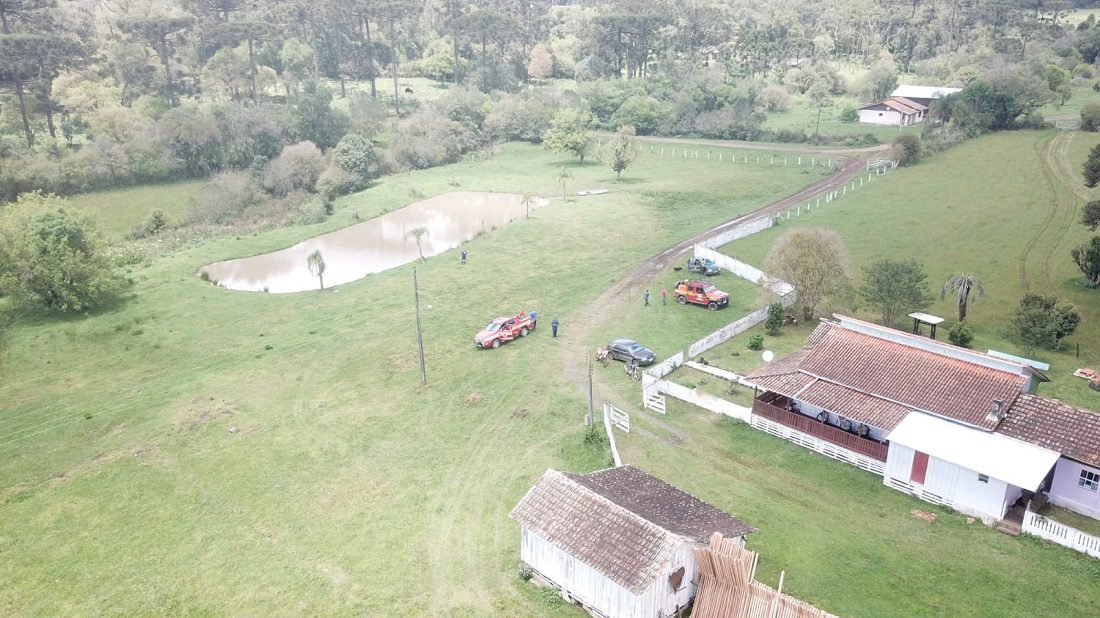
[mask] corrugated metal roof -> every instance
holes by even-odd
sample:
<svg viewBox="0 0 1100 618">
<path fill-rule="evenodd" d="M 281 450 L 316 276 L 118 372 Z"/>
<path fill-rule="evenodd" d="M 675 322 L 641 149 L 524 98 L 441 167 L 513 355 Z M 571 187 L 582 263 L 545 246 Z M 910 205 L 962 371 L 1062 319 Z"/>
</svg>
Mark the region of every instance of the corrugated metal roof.
<svg viewBox="0 0 1100 618">
<path fill-rule="evenodd" d="M 889 441 L 927 454 L 936 458 L 1003 481 L 1026 490 L 1035 491 L 1059 458 L 1057 452 L 1002 435 L 971 428 L 927 414 L 912 412 L 886 437 Z"/>
<path fill-rule="evenodd" d="M 961 88 L 955 88 L 935 86 L 900 85 L 892 92 L 890 96 L 895 97 L 937 99 L 961 91 Z"/>
</svg>

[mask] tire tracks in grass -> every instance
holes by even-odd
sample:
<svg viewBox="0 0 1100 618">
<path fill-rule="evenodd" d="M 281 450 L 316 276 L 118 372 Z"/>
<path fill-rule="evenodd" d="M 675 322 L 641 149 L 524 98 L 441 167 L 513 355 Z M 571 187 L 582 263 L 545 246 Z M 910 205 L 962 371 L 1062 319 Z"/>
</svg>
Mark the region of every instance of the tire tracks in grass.
<svg viewBox="0 0 1100 618">
<path fill-rule="evenodd" d="M 1034 148 L 1040 162 L 1039 169 L 1048 193 L 1047 209 L 1038 229 L 1028 240 L 1019 258 L 1020 279 L 1027 291 L 1031 290 L 1033 282 L 1028 270 L 1028 263 L 1036 254 L 1041 283 L 1048 289 L 1054 286 L 1052 263 L 1056 253 L 1072 227 L 1080 196 L 1073 186 L 1073 176 L 1068 159 L 1068 150 L 1075 134 L 1071 132 L 1060 132 L 1053 137 L 1037 141 Z M 1069 187 L 1069 199 L 1063 197 L 1062 191 Z"/>
</svg>

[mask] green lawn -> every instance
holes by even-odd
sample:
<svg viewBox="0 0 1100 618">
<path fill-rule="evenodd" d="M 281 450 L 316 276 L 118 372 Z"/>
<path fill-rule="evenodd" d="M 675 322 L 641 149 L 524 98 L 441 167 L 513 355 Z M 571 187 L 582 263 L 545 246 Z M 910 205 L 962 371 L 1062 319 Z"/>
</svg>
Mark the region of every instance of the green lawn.
<svg viewBox="0 0 1100 618">
<path fill-rule="evenodd" d="M 1047 177 L 1040 171 L 1045 152 L 1057 135 L 1062 135 L 1073 175 L 1063 172 L 1066 179 L 1079 178 L 1080 164 L 1096 137 L 1086 133 L 1014 132 L 987 136 L 965 143 L 915 167 L 897 170 L 825 207 L 722 248 L 723 252 L 754 265 L 762 265 L 772 244 L 788 228 L 798 226 L 833 228 L 842 234 L 857 274 L 862 266 L 879 257 L 914 257 L 924 264 L 931 290 L 935 293 L 951 273 L 972 272 L 985 282 L 986 297 L 973 307 L 967 318 L 976 330 L 975 349 L 991 348 L 1014 354 L 1026 353 L 1005 336 L 1011 313 L 1027 288 L 1074 302 L 1083 317 L 1077 334 L 1067 339 L 1064 351 L 1037 350 L 1029 356 L 1052 364 L 1051 383 L 1040 386 L 1040 393 L 1099 410 L 1100 401 L 1084 380 L 1070 376 L 1076 368 L 1100 366 L 1100 292 L 1083 288 L 1081 275 L 1069 256 L 1070 249 L 1088 239 L 1092 233 L 1076 222 L 1083 198 L 1093 199 L 1097 193 L 1078 185 L 1076 201 L 1062 177 Z M 952 301 L 937 299 L 927 311 L 949 319 L 939 328 L 943 338 L 958 315 Z M 875 320 L 873 310 L 841 305 L 831 308 Z"/>
<path fill-rule="evenodd" d="M 830 106 L 821 109 L 820 130 L 817 123 L 817 110 L 806 95 L 794 95 L 789 108 L 784 111 L 768 112 L 765 126 L 772 130 L 802 130 L 807 136 L 812 136 L 819 131 L 822 136 L 852 135 L 860 137 L 866 134 L 873 134 L 881 143 L 890 143 L 902 132 L 918 132 L 925 126 L 920 124 L 906 128 L 865 124 L 857 122 L 846 123 L 839 120 L 840 115 L 844 108 L 849 107 L 857 109 L 871 101 L 862 101 L 856 96 L 845 95 L 834 97 Z"/>
<path fill-rule="evenodd" d="M 574 611 L 546 599 L 517 578 L 519 528 L 505 515 L 546 467 L 588 471 L 608 464 L 608 453 L 583 443 L 584 389 L 569 374 L 583 375 L 585 353 L 613 333 L 609 330 L 583 342 L 569 337 L 578 309 L 644 258 L 693 233 L 759 206 L 816 178 L 823 171 L 643 156 L 619 181 L 600 163 L 579 164 L 530 146 L 506 144 L 491 154 L 449 167 L 386 177 L 368 191 L 338 200 L 336 214 L 326 223 L 208 241 L 132 270 L 132 297 L 112 311 L 57 320 L 16 315 L 0 367 L 0 607 L 5 614 L 42 615 L 107 613 L 544 615 Z M 568 191 L 606 187 L 610 194 L 562 201 L 468 243 L 470 263 L 461 267 L 453 251 L 418 265 L 423 315 L 428 387 L 419 387 L 410 265 L 322 293 L 279 295 L 234 292 L 204 284 L 194 273 L 211 261 L 271 250 L 404 205 L 413 190 L 429 195 L 459 187 L 553 195 L 563 165 L 575 176 Z M 665 335 L 653 316 L 662 309 L 670 327 L 697 329 L 687 340 L 731 319 L 748 304 L 714 313 L 694 307 L 607 307 L 608 315 L 622 315 L 623 333 L 648 338 L 663 352 Z M 551 339 L 545 324 L 532 336 L 496 351 L 477 351 L 470 339 L 489 317 L 522 308 L 562 320 L 562 337 Z M 729 291 L 747 298 L 755 291 L 733 282 Z"/>
<path fill-rule="evenodd" d="M 159 209 L 166 213 L 172 222 L 177 222 L 186 218 L 193 212 L 194 200 L 202 190 L 206 180 L 187 180 L 171 183 L 130 187 L 113 190 L 76 195 L 69 198 L 70 202 L 77 207 L 87 211 L 94 217 L 102 232 L 111 237 L 122 237 L 132 232 L 135 227 L 143 224 L 154 209 Z"/>
<path fill-rule="evenodd" d="M 667 417 L 648 413 L 631 415 L 631 434 L 616 434 L 623 461 L 656 473 L 691 494 L 702 496 L 760 529 L 748 537 L 748 547 L 761 554 L 756 577 L 775 587 L 781 570 L 786 572 L 782 590 L 841 616 L 1088 616 L 1100 613 L 1100 597 L 1095 593 L 1100 561 L 1073 551 L 1026 537 L 1010 537 L 958 514 L 884 487 L 879 477 L 804 449 L 727 418 L 669 399 Z M 938 518 L 930 524 L 912 515 L 913 509 L 934 513 Z"/>
</svg>

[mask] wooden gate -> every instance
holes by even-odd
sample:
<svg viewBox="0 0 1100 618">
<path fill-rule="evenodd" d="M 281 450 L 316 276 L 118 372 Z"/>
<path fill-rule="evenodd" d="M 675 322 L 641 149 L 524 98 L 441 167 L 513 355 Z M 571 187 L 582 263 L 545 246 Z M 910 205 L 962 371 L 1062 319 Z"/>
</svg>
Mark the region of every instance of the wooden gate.
<svg viewBox="0 0 1100 618">
<path fill-rule="evenodd" d="M 644 407 L 658 412 L 662 414 L 666 414 L 666 401 L 665 396 L 655 391 L 647 394 L 646 395 L 644 403 Z"/>
</svg>

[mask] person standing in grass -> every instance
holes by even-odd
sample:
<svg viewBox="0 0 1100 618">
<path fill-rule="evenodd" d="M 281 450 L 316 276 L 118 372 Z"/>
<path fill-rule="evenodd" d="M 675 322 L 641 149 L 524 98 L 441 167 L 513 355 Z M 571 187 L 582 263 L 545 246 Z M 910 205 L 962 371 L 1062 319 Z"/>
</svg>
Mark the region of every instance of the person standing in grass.
<svg viewBox="0 0 1100 618">
<path fill-rule="evenodd" d="M 661 293 L 661 297 L 662 305 L 666 305 L 667 303 L 667 288 L 663 287 L 662 288 Z"/>
<path fill-rule="evenodd" d="M 644 307 L 645 306 L 649 306 L 649 304 L 650 292 L 648 288 L 646 288 L 643 294 Z"/>
<path fill-rule="evenodd" d="M 552 337 L 557 337 L 558 327 L 559 327 L 559 323 L 558 319 L 554 318 L 551 323 Z"/>
</svg>

